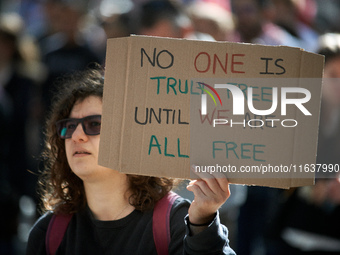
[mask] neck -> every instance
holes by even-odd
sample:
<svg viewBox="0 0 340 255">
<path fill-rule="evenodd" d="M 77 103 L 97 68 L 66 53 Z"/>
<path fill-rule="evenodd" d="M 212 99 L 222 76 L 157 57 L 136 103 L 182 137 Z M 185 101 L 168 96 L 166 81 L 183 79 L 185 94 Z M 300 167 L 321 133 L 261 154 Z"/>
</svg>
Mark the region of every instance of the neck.
<svg viewBox="0 0 340 255">
<path fill-rule="evenodd" d="M 112 178 L 106 178 L 106 180 L 99 182 L 92 182 L 90 183 L 84 182 L 84 186 L 86 194 L 88 205 L 95 218 L 99 220 L 117 220 L 127 216 L 129 214 L 134 210 L 133 206 L 129 204 L 129 196 L 130 196 L 128 180 L 126 175 L 112 170 L 110 171 L 114 171 Z"/>
</svg>

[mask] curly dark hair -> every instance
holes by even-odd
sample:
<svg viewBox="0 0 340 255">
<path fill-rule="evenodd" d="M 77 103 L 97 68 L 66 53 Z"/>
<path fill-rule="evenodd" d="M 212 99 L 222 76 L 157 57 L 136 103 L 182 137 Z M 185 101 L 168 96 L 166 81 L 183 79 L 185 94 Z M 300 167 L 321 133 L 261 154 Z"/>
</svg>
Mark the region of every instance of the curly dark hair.
<svg viewBox="0 0 340 255">
<path fill-rule="evenodd" d="M 75 103 L 83 100 L 90 96 L 96 96 L 103 98 L 104 70 L 98 67 L 93 69 L 73 73 L 68 76 L 63 78 L 62 86 L 58 91 L 54 99 L 49 117 L 46 122 L 46 139 L 45 148 L 42 155 L 45 163 L 43 171 L 39 181 L 39 185 L 42 198 L 42 212 L 50 210 L 61 214 L 75 213 L 86 205 L 86 199 L 83 181 L 76 175 L 72 171 L 67 161 L 65 147 L 65 141 L 58 136 L 55 124 L 58 120 L 68 118 Z M 172 179 L 145 176 L 131 175 L 127 175 L 131 194 L 129 201 L 137 210 L 144 211 L 153 209 L 155 203 L 171 190 L 176 180 Z"/>
</svg>

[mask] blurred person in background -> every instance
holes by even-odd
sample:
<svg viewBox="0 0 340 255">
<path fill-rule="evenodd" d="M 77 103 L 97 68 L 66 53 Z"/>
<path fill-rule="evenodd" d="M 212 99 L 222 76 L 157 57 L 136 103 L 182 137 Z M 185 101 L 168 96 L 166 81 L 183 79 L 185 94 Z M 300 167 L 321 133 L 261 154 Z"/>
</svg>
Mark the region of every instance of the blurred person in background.
<svg viewBox="0 0 340 255">
<path fill-rule="evenodd" d="M 230 9 L 227 9 L 216 3 L 207 1 L 194 1 L 187 9 L 190 18 L 191 18 L 193 26 L 195 31 L 211 35 L 216 41 L 235 41 L 235 26 L 233 18 Z"/>
<path fill-rule="evenodd" d="M 317 159 L 317 163 L 336 164 L 340 164 L 340 85 L 340 34 L 334 33 L 329 33 L 320 37 L 320 48 L 317 52 L 325 56 L 324 81 L 322 89 L 322 96 L 320 118 L 320 122 Z"/>
<path fill-rule="evenodd" d="M 0 195 L 1 218 L 0 249 L 0 254 L 17 254 L 19 249 L 17 236 L 20 225 L 19 218 L 20 214 L 19 199 L 25 197 L 34 204 L 33 200 L 36 198 L 36 184 L 37 180 L 36 176 L 30 173 L 28 169 L 36 167 L 33 157 L 38 155 L 34 148 L 39 142 L 40 131 L 36 113 L 39 113 L 39 104 L 34 104 L 38 101 L 39 93 L 39 84 L 42 80 L 44 75 L 42 66 L 39 62 L 35 55 L 36 49 L 32 41 L 22 35 L 23 25 L 21 17 L 14 13 L 0 14 L 0 121 L 1 125 L 0 132 L 0 182 L 1 186 Z M 37 127 L 32 134 L 30 131 L 32 126 Z M 24 242 L 24 238 L 18 241 Z"/>
<path fill-rule="evenodd" d="M 129 20 L 128 16 L 124 13 L 117 13 L 109 16 L 103 17 L 101 18 L 102 20 L 101 24 L 104 30 L 107 37 L 108 38 L 112 38 L 125 37 L 130 35 L 129 30 Z"/>
<path fill-rule="evenodd" d="M 313 23 L 313 13 L 309 15 L 309 20 L 305 21 L 309 23 L 304 23 L 304 20 L 300 18 L 304 11 L 302 8 L 307 9 L 307 4 L 311 5 L 314 2 L 303 0 L 272 0 L 274 4 L 275 8 L 275 13 L 274 22 L 281 27 L 291 34 L 295 39 L 299 41 L 300 47 L 308 51 L 315 52 L 318 48 L 318 33 L 311 28 L 309 24 Z M 302 6 L 301 2 L 305 2 L 305 6 Z M 312 8 L 309 12 L 313 12 Z M 305 17 L 307 15 L 304 13 Z"/>
<path fill-rule="evenodd" d="M 284 192 L 281 198 L 281 203 L 273 217 L 267 233 L 266 243 L 267 255 L 284 255 L 288 254 L 297 255 L 313 255 L 340 254 L 340 182 L 340 175 L 334 173 L 324 178 L 316 178 L 316 182 L 314 186 L 308 186 L 294 189 Z"/>
<path fill-rule="evenodd" d="M 232 10 L 235 15 L 236 19 L 236 28 L 239 35 L 239 41 L 242 42 L 259 44 L 270 45 L 282 45 L 299 47 L 299 41 L 283 29 L 272 22 L 273 15 L 275 15 L 272 3 L 270 0 L 232 0 Z"/>
<path fill-rule="evenodd" d="M 190 19 L 184 10 L 184 6 L 178 1 L 169 1 L 171 0 L 158 1 L 152 0 L 143 2 L 139 5 L 136 5 L 131 14 L 134 18 L 131 20 L 133 25 L 132 30 L 137 34 L 142 35 L 166 37 L 177 38 L 181 38 L 205 40 L 213 41 L 214 39 L 212 36 L 195 31 Z"/>
<path fill-rule="evenodd" d="M 91 50 L 84 37 L 80 32 L 81 30 L 81 25 L 87 11 L 87 0 L 81 0 L 73 1 L 67 0 L 46 0 L 44 4 L 46 14 L 50 29 L 49 33 L 44 37 L 39 40 L 42 51 L 42 58 L 47 68 L 48 72 L 47 81 L 44 83 L 43 90 L 45 111 L 49 109 L 51 98 L 56 89 L 54 84 L 58 78 L 71 72 L 84 69 L 92 63 L 102 63 L 103 61 L 99 56 Z"/>
<path fill-rule="evenodd" d="M 320 37 L 318 53 L 325 55 L 324 80 L 322 90 L 322 96 L 317 161 L 316 169 L 320 168 L 316 173 L 316 182 L 314 186 L 309 186 L 293 189 L 282 193 L 281 199 L 281 203 L 273 217 L 273 223 L 268 227 L 267 244 L 267 255 L 300 254 L 340 254 L 340 156 L 340 127 L 339 122 L 340 116 L 339 112 L 340 102 L 340 34 L 326 34 Z"/>
<path fill-rule="evenodd" d="M 17 233 L 18 225 L 18 217 L 19 213 L 18 202 L 18 193 L 14 191 L 15 189 L 9 180 L 9 166 L 10 162 L 8 161 L 10 141 L 10 127 L 7 123 L 11 122 L 12 108 L 11 101 L 9 96 L 2 86 L 0 86 L 0 159 L 0 209 L 1 207 L 0 216 L 0 254 L 6 254 L 10 255 L 15 254 L 13 239 Z M 1 37 L 1 31 L 0 33 L 0 39 Z M 1 38 L 0 43 L 1 45 Z"/>
<path fill-rule="evenodd" d="M 256 186 L 247 186 L 244 203 L 240 205 L 237 223 L 237 244 L 236 253 L 239 255 L 250 255 L 248 254 L 264 255 L 266 251 L 265 242 L 265 227 L 268 223 L 270 217 L 277 206 L 277 200 L 282 190 L 273 188 Z M 231 0 L 232 11 L 235 16 L 236 30 L 238 37 L 238 41 L 241 42 L 268 45 L 282 45 L 300 47 L 299 41 L 283 29 L 274 23 L 275 11 L 273 3 L 269 0 Z"/>
<path fill-rule="evenodd" d="M 316 15 L 314 22 L 314 25 L 317 30 L 320 34 L 328 33 L 330 32 L 339 33 L 340 31 L 340 18 L 339 14 L 340 10 L 340 1 L 336 0 L 315 0 L 317 6 L 316 7 L 317 10 Z"/>
<path fill-rule="evenodd" d="M 118 2 L 110 0 L 102 0 L 98 9 L 98 15 L 101 25 L 105 32 L 107 38 L 111 38 L 124 37 L 128 36 L 133 32 L 130 29 L 130 18 L 128 14 L 133 8 L 133 3 L 129 0 Z"/>
<path fill-rule="evenodd" d="M 21 28 L 20 17 L 14 14 L 8 14 L 0 16 L 0 86 L 7 95 L 12 110 L 10 119 L 1 125 L 8 125 L 9 129 L 8 139 L 10 140 L 8 157 L 9 177 L 10 182 L 14 185 L 16 190 L 21 194 L 35 194 L 30 182 L 30 175 L 27 171 L 28 167 L 29 157 L 32 156 L 28 150 L 30 135 L 27 131 L 28 124 L 34 111 L 32 103 L 37 95 L 37 80 L 34 79 L 34 70 L 32 70 L 31 62 L 24 59 L 21 49 L 20 44 L 24 42 L 20 36 Z M 19 155 L 20 160 L 17 159 Z"/>
</svg>

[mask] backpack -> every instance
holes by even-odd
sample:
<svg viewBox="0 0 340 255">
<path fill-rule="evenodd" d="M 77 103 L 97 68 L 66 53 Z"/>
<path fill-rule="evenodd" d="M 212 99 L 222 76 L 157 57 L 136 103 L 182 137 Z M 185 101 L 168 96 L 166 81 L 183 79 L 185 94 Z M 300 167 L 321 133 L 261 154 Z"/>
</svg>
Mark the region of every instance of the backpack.
<svg viewBox="0 0 340 255">
<path fill-rule="evenodd" d="M 154 208 L 153 217 L 153 235 L 156 248 L 158 255 L 168 255 L 168 247 L 171 239 L 170 234 L 170 212 L 173 204 L 176 199 L 180 196 L 173 192 L 169 192 L 160 200 L 156 204 Z M 60 215 L 53 214 L 48 227 L 46 234 L 46 251 L 48 255 L 54 255 L 59 246 L 60 245 L 73 214 Z"/>
</svg>

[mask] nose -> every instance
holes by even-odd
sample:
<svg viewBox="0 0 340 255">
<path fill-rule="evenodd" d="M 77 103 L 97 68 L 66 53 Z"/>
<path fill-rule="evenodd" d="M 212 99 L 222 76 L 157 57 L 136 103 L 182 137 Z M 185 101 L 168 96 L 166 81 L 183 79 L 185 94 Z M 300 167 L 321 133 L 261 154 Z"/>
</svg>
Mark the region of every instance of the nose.
<svg viewBox="0 0 340 255">
<path fill-rule="evenodd" d="M 81 123 L 79 123 L 76 128 L 72 135 L 72 140 L 77 141 L 87 141 L 87 137 L 88 138 L 84 131 Z"/>
</svg>

